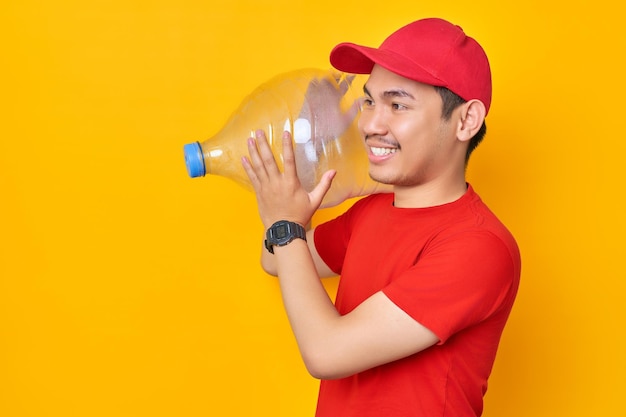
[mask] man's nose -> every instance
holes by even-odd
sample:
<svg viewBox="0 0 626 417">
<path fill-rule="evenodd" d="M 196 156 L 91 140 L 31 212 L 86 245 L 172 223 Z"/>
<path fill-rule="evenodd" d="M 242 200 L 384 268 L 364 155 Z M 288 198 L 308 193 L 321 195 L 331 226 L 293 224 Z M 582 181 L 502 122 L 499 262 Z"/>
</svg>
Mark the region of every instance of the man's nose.
<svg viewBox="0 0 626 417">
<path fill-rule="evenodd" d="M 387 133 L 388 127 L 385 115 L 381 108 L 370 108 L 362 111 L 359 120 L 359 128 L 364 136 L 365 137 L 375 135 L 383 136 Z"/>
</svg>

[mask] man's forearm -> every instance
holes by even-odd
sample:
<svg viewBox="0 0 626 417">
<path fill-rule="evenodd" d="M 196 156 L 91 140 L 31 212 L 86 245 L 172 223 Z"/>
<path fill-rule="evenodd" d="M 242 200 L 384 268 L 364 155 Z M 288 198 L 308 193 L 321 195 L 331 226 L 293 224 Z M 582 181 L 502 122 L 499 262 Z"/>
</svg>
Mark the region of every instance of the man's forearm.
<svg viewBox="0 0 626 417">
<path fill-rule="evenodd" d="M 318 275 L 306 242 L 302 240 L 295 240 L 285 247 L 275 247 L 275 260 L 285 309 L 306 367 L 313 376 L 320 377 L 319 365 L 320 361 L 320 356 L 327 352 L 326 342 L 333 326 L 340 316 L 327 293 Z"/>
</svg>

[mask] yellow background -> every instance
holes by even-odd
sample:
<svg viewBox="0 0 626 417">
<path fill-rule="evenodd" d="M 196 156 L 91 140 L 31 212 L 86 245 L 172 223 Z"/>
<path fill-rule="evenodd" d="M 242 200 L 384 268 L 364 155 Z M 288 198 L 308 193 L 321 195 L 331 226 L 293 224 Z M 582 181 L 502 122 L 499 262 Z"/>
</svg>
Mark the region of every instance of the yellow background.
<svg viewBox="0 0 626 417">
<path fill-rule="evenodd" d="M 0 152 L 0 417 L 94 416 L 312 416 L 318 386 L 303 367 L 283 311 L 276 281 L 262 273 L 258 265 L 261 231 L 252 194 L 223 178 L 188 179 L 182 156 L 182 144 L 209 137 L 218 130 L 243 97 L 262 82 L 279 73 L 303 67 L 328 68 L 328 51 L 340 41 L 377 45 L 394 29 L 417 18 L 439 16 L 455 21 L 482 43 L 490 56 L 494 75 L 494 98 L 487 137 L 472 159 L 468 179 L 516 235 L 524 257 L 523 278 L 519 297 L 505 333 L 486 399 L 485 416 L 626 416 L 625 232 L 624 174 L 625 16 L 608 1 L 446 1 L 440 2 L 320 1 L 64 0 L 6 0 L 0 8 L 1 71 Z M 316 222 L 340 213 L 344 206 L 319 213 Z M 337 281 L 326 283 L 332 294 Z"/>
</svg>

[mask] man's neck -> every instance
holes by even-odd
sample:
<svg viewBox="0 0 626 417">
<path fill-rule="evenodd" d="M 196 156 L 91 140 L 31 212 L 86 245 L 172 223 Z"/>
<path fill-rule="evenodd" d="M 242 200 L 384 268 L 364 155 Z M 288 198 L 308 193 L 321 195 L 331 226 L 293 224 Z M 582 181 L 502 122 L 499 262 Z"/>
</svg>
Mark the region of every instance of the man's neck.
<svg viewBox="0 0 626 417">
<path fill-rule="evenodd" d="M 450 183 L 440 183 L 436 181 L 413 186 L 394 186 L 394 206 L 400 208 L 422 208 L 438 206 L 456 201 L 464 195 L 467 190 L 467 184 L 464 178 Z"/>
</svg>

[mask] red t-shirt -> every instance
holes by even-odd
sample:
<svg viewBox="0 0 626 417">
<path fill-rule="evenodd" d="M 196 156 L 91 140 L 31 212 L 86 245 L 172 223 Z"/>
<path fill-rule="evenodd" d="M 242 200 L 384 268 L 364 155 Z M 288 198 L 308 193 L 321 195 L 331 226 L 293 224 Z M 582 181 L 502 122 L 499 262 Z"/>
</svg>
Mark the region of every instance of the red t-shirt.
<svg viewBox="0 0 626 417">
<path fill-rule="evenodd" d="M 412 356 L 341 379 L 321 381 L 316 417 L 378 416 L 465 417 L 481 416 L 488 377 L 491 371 L 500 337 L 516 296 L 520 274 L 520 254 L 514 238 L 482 201 L 469 185 L 468 190 L 458 201 L 436 207 L 413 209 L 394 208 L 392 194 L 377 194 L 359 200 L 343 215 L 316 228 L 315 245 L 322 258 L 331 269 L 341 275 L 335 306 L 341 314 L 347 314 L 371 295 L 382 290 L 391 301 L 438 336 L 440 343 Z"/>
</svg>

